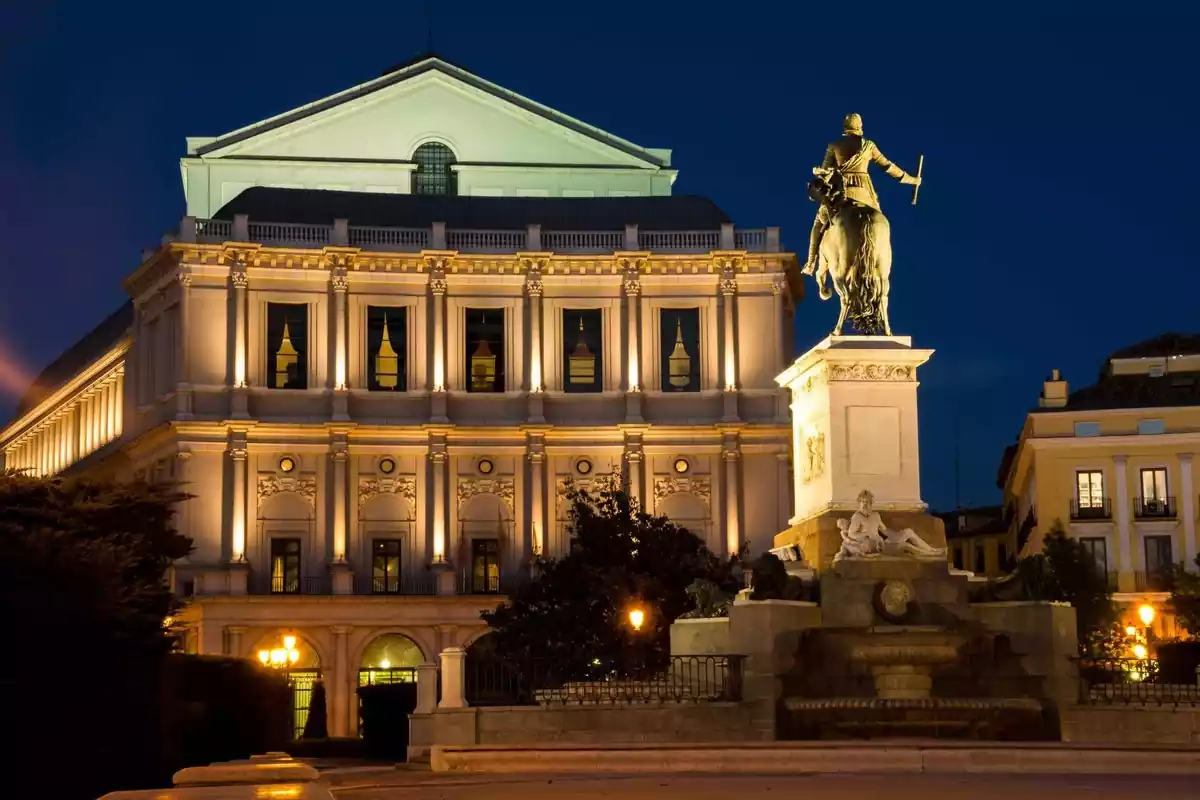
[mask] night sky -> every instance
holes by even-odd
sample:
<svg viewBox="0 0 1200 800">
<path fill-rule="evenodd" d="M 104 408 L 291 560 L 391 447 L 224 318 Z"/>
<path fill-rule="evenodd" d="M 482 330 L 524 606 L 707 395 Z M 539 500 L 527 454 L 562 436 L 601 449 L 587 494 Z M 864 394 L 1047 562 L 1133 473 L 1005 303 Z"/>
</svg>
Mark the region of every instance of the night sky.
<svg viewBox="0 0 1200 800">
<path fill-rule="evenodd" d="M 1194 247 L 1200 171 L 1196 3 L 835 3 L 736 2 L 434 2 L 434 50 L 482 77 L 641 145 L 673 148 L 677 194 L 706 194 L 744 227 L 782 225 L 786 246 L 802 254 L 814 209 L 801 190 L 847 111 L 857 111 L 883 152 L 910 172 L 923 151 L 926 177 L 918 207 L 909 206 L 910 190 L 879 174 L 874 178 L 893 228 L 892 328 L 937 353 L 921 375 L 921 452 L 924 498 L 938 509 L 955 504 L 955 441 L 958 436 L 962 503 L 996 503 L 995 472 L 1003 446 L 1014 438 L 1050 367 L 1060 367 L 1074 386 L 1092 382 L 1109 351 L 1168 330 L 1200 331 L 1200 259 Z M 87 3 L 30 1 L 6 8 L 0 36 L 0 417 L 6 419 L 28 378 L 123 302 L 120 281 L 184 212 L 179 166 L 187 135 L 217 135 L 351 86 L 427 49 L 424 2 Z M 836 320 L 836 301 L 821 303 L 811 285 L 797 318 L 797 347 L 803 351 L 824 336 Z"/>
</svg>

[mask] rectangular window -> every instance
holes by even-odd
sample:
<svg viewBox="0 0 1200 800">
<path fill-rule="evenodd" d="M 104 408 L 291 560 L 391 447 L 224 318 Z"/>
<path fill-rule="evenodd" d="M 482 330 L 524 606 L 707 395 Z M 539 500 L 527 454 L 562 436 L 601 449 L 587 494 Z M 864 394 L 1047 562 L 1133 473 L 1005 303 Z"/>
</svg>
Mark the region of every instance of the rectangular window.
<svg viewBox="0 0 1200 800">
<path fill-rule="evenodd" d="M 1100 424 L 1097 422 L 1076 422 L 1074 425 L 1074 435 L 1077 437 L 1091 437 L 1100 435 Z"/>
<path fill-rule="evenodd" d="M 1108 502 L 1105 492 L 1103 472 L 1098 470 L 1076 472 L 1076 494 L 1072 511 L 1072 519 L 1105 519 L 1109 517 Z"/>
<path fill-rule="evenodd" d="M 599 392 L 603 389 L 602 312 L 598 309 L 583 310 L 563 310 L 563 363 L 564 389 L 568 392 Z"/>
<path fill-rule="evenodd" d="M 1168 496 L 1167 483 L 1167 472 L 1165 468 L 1141 469 L 1141 491 L 1144 501 L 1165 501 Z"/>
<path fill-rule="evenodd" d="M 700 312 L 699 308 L 674 309 L 662 308 L 660 318 L 660 349 L 661 389 L 665 392 L 694 392 L 700 390 Z"/>
<path fill-rule="evenodd" d="M 1144 544 L 1145 550 L 1146 588 L 1152 591 L 1158 591 L 1165 590 L 1173 565 L 1172 541 L 1170 536 L 1157 535 L 1145 537 Z"/>
<path fill-rule="evenodd" d="M 499 540 L 492 538 L 485 539 L 473 539 L 471 543 L 472 562 L 471 567 L 471 580 L 470 589 L 472 593 L 496 593 L 500 592 L 499 553 Z"/>
<path fill-rule="evenodd" d="M 384 307 L 368 306 L 367 311 L 367 367 L 368 389 L 372 391 L 406 391 L 407 311 L 406 307 Z"/>
<path fill-rule="evenodd" d="M 400 576 L 401 562 L 401 539 L 375 539 L 372 544 L 372 593 L 377 594 L 399 594 L 401 590 Z"/>
<path fill-rule="evenodd" d="M 1165 424 L 1163 419 L 1148 419 L 1139 421 L 1137 425 L 1137 430 L 1138 434 L 1147 435 L 1152 435 L 1163 434 L 1165 431 Z"/>
<path fill-rule="evenodd" d="M 1080 542 L 1084 549 L 1090 556 L 1097 574 L 1101 576 L 1106 576 L 1108 571 L 1107 546 L 1107 542 L 1105 538 L 1101 537 L 1082 537 Z"/>
<path fill-rule="evenodd" d="M 301 579 L 300 575 L 301 559 L 301 548 L 299 539 L 292 539 L 272 538 L 270 544 L 271 570 L 271 585 L 270 590 L 272 594 L 294 594 L 301 592 Z"/>
<path fill-rule="evenodd" d="M 974 572 L 981 575 L 986 573 L 986 552 L 983 542 L 975 543 L 974 550 L 974 557 L 975 563 L 974 568 Z"/>
<path fill-rule="evenodd" d="M 266 360 L 267 384 L 270 389 L 307 389 L 307 305 L 297 304 L 267 303 L 267 343 Z"/>
<path fill-rule="evenodd" d="M 504 309 L 469 309 L 465 311 L 466 326 L 465 341 L 466 384 L 468 391 L 491 393 L 504 392 L 504 314 Z"/>
</svg>

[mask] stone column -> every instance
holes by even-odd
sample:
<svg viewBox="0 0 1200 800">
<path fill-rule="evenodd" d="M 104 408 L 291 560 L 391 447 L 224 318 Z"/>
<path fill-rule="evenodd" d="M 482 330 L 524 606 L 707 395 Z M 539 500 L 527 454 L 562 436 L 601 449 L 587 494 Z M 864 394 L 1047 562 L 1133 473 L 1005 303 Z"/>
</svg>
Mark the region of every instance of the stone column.
<svg viewBox="0 0 1200 800">
<path fill-rule="evenodd" d="M 627 348 L 625 369 L 626 403 L 626 422 L 637 423 L 642 421 L 642 404 L 643 370 L 641 362 L 641 321 L 639 263 L 635 260 L 630 260 L 626 265 L 624 282 Z"/>
<path fill-rule="evenodd" d="M 187 492 L 191 491 L 189 484 L 191 480 L 190 462 L 193 455 L 186 445 L 180 445 L 180 449 L 176 454 L 176 478 L 182 491 Z M 179 505 L 176 520 L 176 526 L 180 532 L 195 537 L 195 532 L 191 530 L 191 516 L 190 501 L 184 500 Z"/>
<path fill-rule="evenodd" d="M 1119 568 L 1118 581 L 1118 589 L 1123 592 L 1133 591 L 1135 584 L 1132 562 L 1131 517 L 1131 500 L 1128 489 L 1127 468 L 1127 457 L 1123 455 L 1114 456 L 1116 492 L 1117 530 L 1117 548 Z"/>
<path fill-rule="evenodd" d="M 467 653 L 465 649 L 460 647 L 451 647 L 442 651 L 440 655 L 442 671 L 441 698 L 438 704 L 438 709 L 458 709 L 467 707 L 467 702 L 465 696 L 465 665 Z"/>
<path fill-rule="evenodd" d="M 332 416 L 334 420 L 348 420 L 348 391 L 347 313 L 346 309 L 348 288 L 347 269 L 343 262 L 335 266 L 331 277 L 334 305 L 334 336 L 333 375 Z"/>
<path fill-rule="evenodd" d="M 334 661 L 332 678 L 327 682 L 328 702 L 329 736 L 340 737 L 352 735 L 354 730 L 351 720 L 352 709 L 355 705 L 351 700 L 356 682 L 356 672 L 349 663 L 349 650 L 348 635 L 352 630 L 352 626 L 344 625 L 336 625 L 329 627 L 334 639 Z"/>
<path fill-rule="evenodd" d="M 234 418 L 249 418 L 246 389 L 248 384 L 247 299 L 248 278 L 244 261 L 238 260 L 233 266 L 231 274 L 231 282 L 234 298 L 233 353 L 234 362 L 232 372 L 233 383 L 231 412 Z"/>
<path fill-rule="evenodd" d="M 791 316 L 788 311 L 789 294 L 786 279 L 780 274 L 772 283 L 772 291 L 775 298 L 776 329 L 779 333 L 780 339 L 778 343 L 780 349 L 777 367 L 781 370 L 791 363 L 794 344 L 794 339 L 791 322 Z"/>
<path fill-rule="evenodd" d="M 347 490 L 346 469 L 348 457 L 348 446 L 345 434 L 335 434 L 331 443 L 331 459 L 332 463 L 331 492 L 333 511 L 332 540 L 332 554 L 335 565 L 346 563 L 347 541 Z"/>
<path fill-rule="evenodd" d="M 429 258 L 428 262 L 430 269 L 430 278 L 429 282 L 433 315 L 433 362 L 431 374 L 431 420 L 435 422 L 448 422 L 446 393 L 447 381 L 446 372 L 447 368 L 445 347 L 446 339 L 446 301 L 447 283 L 445 275 L 445 258 Z"/>
<path fill-rule="evenodd" d="M 643 479 L 642 469 L 644 456 L 640 439 L 627 438 L 625 458 L 627 465 L 627 491 L 630 499 L 644 504 Z M 644 508 L 644 510 L 651 511 L 654 509 Z"/>
<path fill-rule="evenodd" d="M 1196 510 L 1196 497 L 1193 479 L 1193 453 L 1185 453 L 1179 455 L 1181 478 L 1181 512 L 1183 516 L 1183 528 L 1185 559 L 1185 567 L 1191 569 L 1195 567 L 1195 561 L 1197 553 Z"/>
<path fill-rule="evenodd" d="M 541 434 L 531 436 L 529 444 L 530 478 L 531 520 L 530 525 L 530 549 L 533 556 L 545 555 L 544 472 L 545 455 L 543 439 Z"/>
<path fill-rule="evenodd" d="M 242 650 L 242 637 L 248 628 L 241 626 L 227 626 L 225 630 L 227 634 L 227 646 L 228 650 L 226 655 L 237 658 L 243 658 L 245 655 Z"/>
<path fill-rule="evenodd" d="M 430 442 L 430 467 L 432 474 L 433 494 L 432 498 L 433 508 L 432 522 L 433 526 L 433 562 L 437 564 L 447 562 L 446 499 L 446 454 L 444 442 Z"/>
<path fill-rule="evenodd" d="M 232 436 L 228 453 L 232 462 L 232 495 L 231 499 L 230 558 L 232 563 L 246 563 L 246 545 L 247 527 L 246 512 L 247 490 L 247 452 L 245 432 L 235 432 Z"/>
<path fill-rule="evenodd" d="M 192 278 L 190 269 L 182 266 L 177 275 L 179 286 L 179 310 L 178 333 L 176 340 L 177 381 L 176 390 L 176 414 L 178 419 L 190 419 L 192 415 L 192 397 L 189 338 L 190 332 L 190 289 Z"/>
<path fill-rule="evenodd" d="M 736 274 L 732 266 L 727 266 L 722 270 L 719 289 L 722 311 L 722 325 L 723 331 L 722 348 L 723 391 L 730 392 L 737 391 L 736 371 L 735 326 L 734 316 L 737 286 Z"/>
<path fill-rule="evenodd" d="M 792 513 L 791 509 L 790 494 L 792 487 L 789 477 L 789 454 L 786 449 L 776 454 L 777 466 L 777 501 L 778 505 L 777 524 L 781 531 L 789 526 Z"/>
<path fill-rule="evenodd" d="M 117 372 L 114 382 L 115 404 L 115 436 L 119 437 L 123 434 L 124 412 L 124 371 L 122 369 Z"/>
<path fill-rule="evenodd" d="M 438 668 L 437 664 L 431 663 L 424 663 L 417 666 L 417 699 L 414 714 L 429 714 L 435 711 L 438 703 L 437 690 Z"/>
<path fill-rule="evenodd" d="M 530 327 L 529 336 L 529 389 L 528 418 L 530 422 L 541 423 L 545 421 L 543 407 L 543 394 L 545 386 L 542 341 L 542 302 L 543 288 L 540 259 L 530 259 L 525 287 L 528 299 Z"/>
<path fill-rule="evenodd" d="M 725 489 L 724 506 L 726 521 L 725 528 L 727 553 L 735 553 L 739 551 L 741 543 L 739 520 L 740 503 L 739 496 L 739 479 L 738 463 L 741 455 L 736 434 L 726 436 L 723 458 L 725 469 Z"/>
</svg>

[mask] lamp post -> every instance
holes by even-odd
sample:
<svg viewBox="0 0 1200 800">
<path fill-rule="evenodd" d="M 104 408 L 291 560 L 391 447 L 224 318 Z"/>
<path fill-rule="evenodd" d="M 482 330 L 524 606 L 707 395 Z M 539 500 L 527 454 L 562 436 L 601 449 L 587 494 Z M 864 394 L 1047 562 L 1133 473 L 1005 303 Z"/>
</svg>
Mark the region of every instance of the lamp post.
<svg viewBox="0 0 1200 800">
<path fill-rule="evenodd" d="M 298 662 L 300 653 L 296 647 L 297 641 L 295 635 L 285 635 L 282 639 L 283 647 L 270 649 L 262 649 L 258 651 L 257 655 L 261 665 L 274 669 L 286 669 L 292 667 Z"/>
<path fill-rule="evenodd" d="M 636 607 L 628 611 L 628 618 L 631 626 L 635 633 L 641 631 L 645 621 L 645 613 L 643 609 Z"/>
</svg>

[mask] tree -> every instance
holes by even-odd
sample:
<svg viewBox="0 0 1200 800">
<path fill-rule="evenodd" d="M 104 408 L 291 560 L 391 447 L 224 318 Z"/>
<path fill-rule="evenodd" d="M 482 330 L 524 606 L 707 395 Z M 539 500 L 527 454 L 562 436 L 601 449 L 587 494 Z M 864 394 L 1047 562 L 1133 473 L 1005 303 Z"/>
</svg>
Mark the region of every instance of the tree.
<svg viewBox="0 0 1200 800">
<path fill-rule="evenodd" d="M 1171 584 L 1171 596 L 1170 603 L 1179 623 L 1195 638 L 1200 638 L 1200 555 L 1194 561 L 1197 572 L 1188 572 L 1181 563 L 1173 570 Z"/>
<path fill-rule="evenodd" d="M 482 616 L 493 630 L 489 644 L 500 658 L 535 659 L 553 666 L 555 677 L 566 681 L 635 674 L 665 665 L 669 646 L 669 625 L 690 607 L 687 589 L 697 579 L 709 581 L 731 595 L 740 587 L 738 558 L 718 559 L 696 535 L 663 517 L 648 515 L 621 490 L 595 494 L 573 489 L 568 497 L 571 544 L 568 554 L 560 558 L 538 558 L 534 577 L 515 592 L 508 603 Z M 626 614 L 636 605 L 646 610 L 645 624 L 640 632 L 632 631 Z"/>
<path fill-rule="evenodd" d="M 1018 599 L 1067 602 L 1075 608 L 1080 651 L 1082 655 L 1113 657 L 1121 645 L 1116 638 L 1120 633 L 1117 627 L 1118 616 L 1108 587 L 1107 576 L 1097 568 L 1094 558 L 1081 542 L 1066 535 L 1060 522 L 1056 521 L 1043 541 L 1043 552 L 1020 560 L 1016 565 L 1014 585 L 1017 589 Z"/>
<path fill-rule="evenodd" d="M 92 797 L 147 777 L 146 765 L 159 763 L 158 694 L 161 670 L 172 644 L 163 632 L 164 619 L 175 610 L 175 600 L 164 579 L 169 564 L 190 552 L 191 542 L 172 528 L 174 505 L 187 497 L 171 487 L 139 483 L 32 477 L 10 471 L 0 475 L 0 624 L 8 657 L 0 660 L 0 691 L 10 704 L 5 711 L 20 724 L 20 736 L 9 737 L 0 760 L 12 760 L 6 774 L 35 774 L 47 784 L 44 791 L 57 797 Z M 34 767 L 47 760 L 59 765 L 61 752 L 72 752 L 72 769 Z"/>
</svg>

